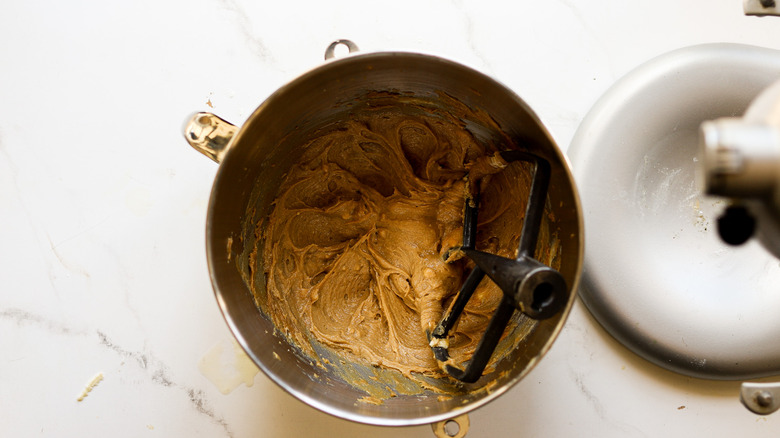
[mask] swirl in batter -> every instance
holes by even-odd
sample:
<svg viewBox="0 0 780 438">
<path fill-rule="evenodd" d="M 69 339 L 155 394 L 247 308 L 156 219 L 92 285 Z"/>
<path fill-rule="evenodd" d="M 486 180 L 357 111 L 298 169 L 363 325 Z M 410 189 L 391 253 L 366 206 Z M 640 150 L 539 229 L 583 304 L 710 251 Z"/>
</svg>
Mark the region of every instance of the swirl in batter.
<svg viewBox="0 0 780 438">
<path fill-rule="evenodd" d="M 441 377 L 425 334 L 436 325 L 471 267 L 465 259 L 444 261 L 448 250 L 461 244 L 464 201 L 469 197 L 469 179 L 476 181 L 475 172 L 494 173 L 503 167 L 495 165 L 495 147 L 478 142 L 458 118 L 439 110 L 393 105 L 364 110 L 312 140 L 284 180 L 263 233 L 263 258 L 267 281 L 266 309 L 277 327 L 305 352 L 312 354 L 311 339 L 342 352 L 346 357 L 401 371 Z M 519 237 L 531 174 L 523 163 L 514 163 L 499 173 L 483 178 L 477 248 L 514 258 Z M 480 285 L 461 318 L 450 342 L 450 352 L 456 362 L 469 359 L 501 297 L 501 291 L 487 279 Z"/>
</svg>

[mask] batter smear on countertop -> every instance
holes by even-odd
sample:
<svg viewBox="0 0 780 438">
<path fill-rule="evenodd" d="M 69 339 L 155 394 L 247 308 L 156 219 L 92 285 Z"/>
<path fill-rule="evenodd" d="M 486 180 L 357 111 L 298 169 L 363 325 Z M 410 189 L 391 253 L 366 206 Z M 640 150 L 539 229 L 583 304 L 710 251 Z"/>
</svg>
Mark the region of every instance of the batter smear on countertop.
<svg viewBox="0 0 780 438">
<path fill-rule="evenodd" d="M 477 181 L 474 173 L 493 174 L 482 178 L 481 201 L 477 248 L 505 256 L 515 257 L 531 176 L 525 162 L 508 165 L 495 155 L 497 148 L 479 143 L 458 118 L 444 111 L 399 104 L 371 108 L 358 112 L 311 141 L 283 181 L 273 209 L 265 224 L 258 224 L 267 290 L 262 308 L 270 315 L 276 327 L 307 354 L 314 355 L 311 338 L 340 352 L 346 358 L 401 371 L 408 376 L 416 372 L 431 376 L 443 376 L 428 344 L 425 331 L 433 329 L 471 268 L 466 259 L 444 261 L 450 249 L 461 245 L 464 202 L 469 195 L 469 181 Z M 501 298 L 501 290 L 485 279 L 475 293 L 458 324 L 449 351 L 456 362 L 469 360 Z M 549 230 L 544 220 L 540 242 L 549 256 Z"/>
</svg>

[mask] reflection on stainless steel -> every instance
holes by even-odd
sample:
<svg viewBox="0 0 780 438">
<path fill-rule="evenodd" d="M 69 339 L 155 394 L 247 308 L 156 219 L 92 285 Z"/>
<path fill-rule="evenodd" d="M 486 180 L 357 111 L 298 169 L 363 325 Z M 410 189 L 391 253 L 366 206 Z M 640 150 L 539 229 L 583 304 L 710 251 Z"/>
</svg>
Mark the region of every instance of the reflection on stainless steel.
<svg viewBox="0 0 780 438">
<path fill-rule="evenodd" d="M 778 8 L 776 0 L 743 0 L 743 10 L 746 15 L 761 16 L 770 16 L 768 15 L 780 16 L 780 8 Z"/>
<path fill-rule="evenodd" d="M 703 195 L 694 178 L 696 166 L 702 159 L 698 150 L 699 126 L 707 120 L 743 114 L 751 100 L 780 76 L 780 52 L 742 45 L 716 44 L 686 48 L 655 58 L 626 76 L 604 95 L 583 121 L 569 149 L 575 176 L 582 198 L 588 242 L 580 294 L 588 308 L 609 333 L 634 352 L 660 366 L 679 373 L 707 379 L 741 379 L 780 374 L 780 320 L 775 309 L 780 308 L 780 261 L 754 241 L 738 247 L 728 245 L 719 238 L 714 223 L 727 202 L 722 198 Z"/>
<path fill-rule="evenodd" d="M 489 77 L 459 64 L 435 57 L 413 53 L 381 52 L 354 55 L 332 60 L 285 85 L 268 98 L 232 136 L 218 135 L 217 140 L 205 143 L 219 146 L 210 157 L 220 162 L 210 200 L 207 219 L 207 251 L 209 268 L 217 300 L 229 327 L 239 343 L 266 375 L 288 392 L 302 401 L 329 414 L 354 421 L 378 425 L 397 426 L 436 423 L 469 412 L 500 396 L 526 375 L 549 349 L 560 331 L 573 303 L 580 273 L 583 250 L 582 217 L 578 196 L 565 158 L 532 110 L 516 95 Z M 379 404 L 361 402 L 365 395 L 336 374 L 332 365 L 317 362 L 298 353 L 274 327 L 269 318 L 261 313 L 247 284 L 250 253 L 256 242 L 255 225 L 268 215 L 282 177 L 299 157 L 308 134 L 348 115 L 351 110 L 368 103 L 365 97 L 376 90 L 432 100 L 443 93 L 469 106 L 486 112 L 504 133 L 550 163 L 551 175 L 548 199 L 561 243 L 561 273 L 568 288 L 567 301 L 560 312 L 550 318 L 538 321 L 531 332 L 496 367 L 494 371 L 473 384 L 464 384 L 458 392 L 444 397 L 432 390 L 410 396 L 400 392 Z M 498 133 L 472 120 L 463 120 L 464 126 L 480 141 L 490 141 L 499 137 Z M 195 137 L 210 136 L 213 120 L 195 118 Z M 376 368 L 348 364 L 368 380 Z M 256 272 L 255 290 L 264 291 L 263 272 Z M 188 127 L 184 134 L 190 138 L 193 130 Z"/>
<path fill-rule="evenodd" d="M 744 406 L 752 412 L 761 415 L 767 415 L 776 412 L 780 407 L 780 383 L 754 383 L 746 382 L 741 385 L 740 399 Z"/>
<path fill-rule="evenodd" d="M 235 126 L 213 114 L 203 112 L 199 112 L 191 116 L 184 126 L 184 134 L 185 138 L 192 147 L 218 163 L 219 163 L 226 152 L 229 143 L 237 129 Z"/>
<path fill-rule="evenodd" d="M 730 198 L 730 202 L 744 207 L 738 210 L 733 207 L 726 212 L 719 228 L 720 235 L 727 241 L 731 236 L 749 237 L 744 228 L 756 229 L 761 243 L 776 256 L 780 258 L 780 80 L 761 93 L 751 104 L 744 116 L 722 118 L 702 123 L 701 152 L 703 158 L 700 168 L 702 172 L 703 188 L 706 193 Z M 735 214 L 746 216 L 742 220 L 733 218 Z M 737 239 L 736 244 L 743 243 Z"/>
</svg>

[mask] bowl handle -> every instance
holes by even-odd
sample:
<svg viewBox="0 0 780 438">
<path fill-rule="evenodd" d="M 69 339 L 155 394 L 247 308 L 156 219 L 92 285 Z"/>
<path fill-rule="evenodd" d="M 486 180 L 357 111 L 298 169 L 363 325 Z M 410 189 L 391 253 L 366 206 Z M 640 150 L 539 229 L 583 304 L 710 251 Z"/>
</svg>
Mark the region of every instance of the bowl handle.
<svg viewBox="0 0 780 438">
<path fill-rule="evenodd" d="M 468 414 L 463 414 L 452 418 L 434 423 L 431 424 L 434 435 L 438 438 L 464 438 L 468 432 L 470 424 Z"/>
<path fill-rule="evenodd" d="M 185 124 L 184 129 L 184 136 L 188 143 L 195 149 L 219 164 L 226 153 L 230 142 L 237 130 L 236 126 L 213 114 L 205 112 L 199 112 L 192 115 Z"/>
<path fill-rule="evenodd" d="M 327 48 L 324 56 L 325 60 L 329 60 L 335 58 L 336 56 L 335 50 L 339 45 L 343 45 L 347 47 L 349 53 L 353 53 L 359 51 L 357 44 L 350 40 L 346 39 L 340 39 L 331 43 Z"/>
</svg>

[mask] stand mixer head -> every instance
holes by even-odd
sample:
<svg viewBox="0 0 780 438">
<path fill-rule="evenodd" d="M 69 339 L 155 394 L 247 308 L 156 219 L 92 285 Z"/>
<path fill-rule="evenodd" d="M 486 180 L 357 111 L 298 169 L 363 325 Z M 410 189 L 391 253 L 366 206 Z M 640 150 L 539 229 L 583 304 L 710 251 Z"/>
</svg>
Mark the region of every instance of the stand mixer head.
<svg viewBox="0 0 780 438">
<path fill-rule="evenodd" d="M 730 117 L 704 122 L 701 127 L 701 154 L 703 162 L 699 169 L 701 185 L 707 194 L 726 197 L 732 200 L 718 221 L 718 232 L 725 242 L 734 245 L 741 245 L 755 235 L 772 254 L 780 259 L 780 80 L 769 87 L 754 100 L 743 117 Z"/>
<path fill-rule="evenodd" d="M 768 251 L 780 259 L 780 80 L 762 92 L 751 104 L 743 117 L 728 117 L 705 122 L 701 125 L 700 150 L 703 161 L 699 168 L 701 185 L 707 194 L 728 197 L 730 203 L 718 220 L 718 232 L 724 242 L 733 245 L 743 245 L 754 235 Z M 745 407 L 756 414 L 767 415 L 780 409 L 780 384 L 744 382 L 741 389 L 740 398 Z"/>
</svg>

